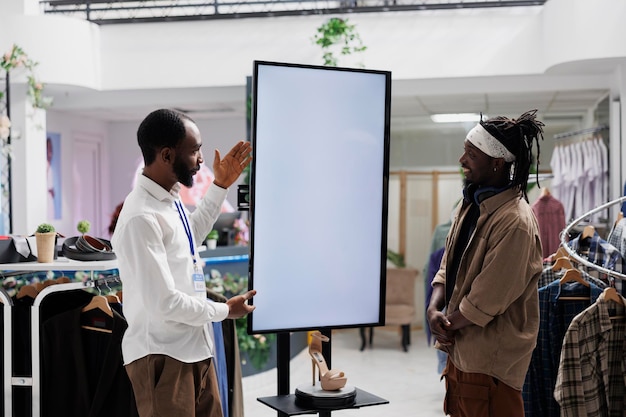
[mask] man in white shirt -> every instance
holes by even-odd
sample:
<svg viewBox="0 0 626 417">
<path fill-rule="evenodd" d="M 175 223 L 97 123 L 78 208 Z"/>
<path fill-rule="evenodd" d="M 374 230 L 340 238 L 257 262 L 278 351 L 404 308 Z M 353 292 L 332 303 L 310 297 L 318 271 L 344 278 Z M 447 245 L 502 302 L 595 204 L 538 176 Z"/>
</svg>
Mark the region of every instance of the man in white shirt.
<svg viewBox="0 0 626 417">
<path fill-rule="evenodd" d="M 229 186 L 234 183 L 251 160 L 251 145 L 247 142 L 238 142 L 222 160 L 219 150 L 215 150 L 213 168 L 215 180 L 193 212 L 189 214 L 179 199 L 180 184 L 191 187 L 193 178 L 203 161 L 200 132 L 195 123 L 187 116 L 172 110 L 160 109 L 149 114 L 138 127 L 137 138 L 146 166 L 125 201 L 112 238 L 124 291 L 124 314 L 128 324 L 122 343 L 124 363 L 133 387 L 140 417 L 168 416 L 221 417 L 222 412 L 214 365 L 212 361 L 213 343 L 208 325 L 212 322 L 245 316 L 255 308 L 246 302 L 255 294 L 254 290 L 232 298 L 225 303 L 207 302 L 205 282 L 196 243 L 201 242 L 211 229 L 218 216 Z"/>
</svg>

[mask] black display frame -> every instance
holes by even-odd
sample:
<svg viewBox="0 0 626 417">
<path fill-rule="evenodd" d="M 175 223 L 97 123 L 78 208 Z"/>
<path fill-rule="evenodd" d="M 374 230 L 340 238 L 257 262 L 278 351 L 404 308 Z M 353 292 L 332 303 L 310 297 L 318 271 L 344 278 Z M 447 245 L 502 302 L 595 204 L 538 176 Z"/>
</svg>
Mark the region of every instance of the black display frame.
<svg viewBox="0 0 626 417">
<path fill-rule="evenodd" d="M 318 329 L 367 327 L 384 325 L 385 317 L 386 274 L 389 168 L 390 138 L 391 80 L 391 72 L 359 68 L 332 67 L 269 61 L 254 61 L 252 84 L 251 117 L 251 140 L 253 148 L 253 157 L 250 173 L 250 242 L 249 289 L 257 289 L 264 278 L 256 273 L 257 260 L 261 258 L 259 254 L 268 242 L 264 241 L 263 232 L 257 230 L 257 205 L 266 191 L 267 186 L 261 174 L 257 172 L 259 165 L 271 164 L 270 159 L 284 163 L 285 155 L 260 154 L 259 150 L 263 150 L 264 143 L 259 141 L 259 123 L 265 117 L 259 114 L 259 105 L 268 106 L 263 102 L 259 104 L 259 86 L 267 82 L 259 72 L 269 69 L 278 69 L 297 74 L 301 70 L 306 74 L 318 74 L 322 77 L 348 77 L 352 79 L 367 80 L 371 78 L 372 90 L 381 101 L 373 100 L 376 110 L 366 108 L 367 112 L 381 113 L 376 115 L 376 140 L 381 141 L 372 146 L 377 150 L 374 154 L 379 160 L 374 161 L 379 171 L 372 175 L 376 176 L 371 193 L 377 199 L 378 205 L 376 209 L 368 208 L 373 211 L 380 221 L 373 226 L 377 231 L 379 239 L 371 245 L 377 248 L 363 254 L 363 258 L 377 265 L 373 273 L 377 278 L 371 277 L 367 284 L 378 295 L 376 300 L 361 308 L 378 310 L 362 319 L 354 318 L 344 321 L 306 321 L 284 325 L 266 325 L 257 318 L 262 308 L 255 302 L 269 291 L 279 290 L 280 285 L 276 285 L 258 293 L 250 302 L 258 308 L 248 316 L 248 333 L 253 334 L 292 332 Z M 326 220 L 340 216 L 345 220 L 351 220 L 355 214 L 354 205 L 350 206 L 353 212 L 342 211 L 342 201 L 333 201 L 328 211 L 320 214 L 319 218 L 307 218 L 307 222 L 311 222 L 322 231 L 326 224 Z M 280 300 L 284 300 L 278 311 L 287 316 L 297 315 L 302 301 L 308 295 L 294 291 Z M 327 90 L 329 103 L 334 97 L 343 100 L 357 90 L 342 91 L 342 83 L 328 84 L 322 81 L 311 90 L 316 95 L 319 88 Z M 356 154 L 351 162 L 359 165 L 355 171 L 362 173 L 369 160 L 359 162 L 360 156 Z M 328 192 L 329 182 L 319 183 L 319 189 L 308 189 L 312 194 Z M 302 169 L 304 161 L 296 159 L 291 161 L 293 170 Z M 363 301 L 358 298 L 347 298 L 344 303 L 354 306 Z M 281 229 L 297 231 L 298 225 L 280 224 Z M 282 80 L 268 82 L 286 83 L 278 89 L 287 87 L 289 92 L 295 87 Z M 341 194 L 350 201 L 351 189 L 342 190 Z M 282 184 L 282 193 L 288 193 L 293 189 L 286 184 Z M 361 292 L 362 286 L 358 278 L 351 278 Z M 324 304 L 323 300 L 315 301 L 324 309 L 333 308 Z M 351 174 L 343 168 L 338 168 L 337 174 Z M 285 255 L 277 252 L 269 255 L 278 258 Z M 298 210 L 299 202 L 293 201 L 293 210 Z M 349 184 L 352 180 L 343 178 L 341 183 Z M 355 97 L 355 105 L 365 105 Z M 372 228 L 372 224 L 361 224 L 363 228 Z M 266 140 L 261 128 L 261 141 Z M 264 251 L 262 257 L 267 258 L 268 252 Z M 372 121 L 363 119 L 363 125 Z M 332 166 L 324 166 L 323 169 L 332 169 Z M 310 159 L 315 160 L 317 155 L 313 155 Z M 289 103 L 297 107 L 299 103 Z M 311 248 L 301 248 L 303 252 Z M 357 183 L 360 178 L 353 178 Z M 296 276 L 299 271 L 292 271 Z M 308 99 L 303 95 L 303 101 Z M 287 169 L 284 175 L 289 175 Z"/>
</svg>

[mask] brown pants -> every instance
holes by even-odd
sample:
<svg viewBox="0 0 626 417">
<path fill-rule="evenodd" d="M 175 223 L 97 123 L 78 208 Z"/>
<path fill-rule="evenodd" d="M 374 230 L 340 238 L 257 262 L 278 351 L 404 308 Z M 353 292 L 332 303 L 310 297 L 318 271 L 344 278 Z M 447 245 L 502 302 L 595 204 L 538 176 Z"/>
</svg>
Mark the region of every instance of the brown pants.
<svg viewBox="0 0 626 417">
<path fill-rule="evenodd" d="M 524 417 L 522 393 L 491 376 L 477 373 L 466 373 L 458 370 L 448 357 L 446 368 L 443 373 L 446 380 L 446 396 L 444 402 L 444 412 L 451 417 Z"/>
<path fill-rule="evenodd" d="M 137 360 L 125 366 L 127 373 L 132 384 L 138 411 L 140 417 L 223 417 L 215 369 L 211 359 L 195 363 L 184 363 L 167 356 L 154 354 Z"/>
</svg>

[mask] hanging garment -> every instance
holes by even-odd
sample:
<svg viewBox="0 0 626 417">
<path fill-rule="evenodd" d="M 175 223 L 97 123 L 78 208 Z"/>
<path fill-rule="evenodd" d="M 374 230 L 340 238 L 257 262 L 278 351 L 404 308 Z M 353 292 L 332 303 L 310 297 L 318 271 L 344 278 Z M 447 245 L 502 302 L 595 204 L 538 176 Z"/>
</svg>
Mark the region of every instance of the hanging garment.
<svg viewBox="0 0 626 417">
<path fill-rule="evenodd" d="M 111 333 L 81 329 L 82 306 L 55 315 L 42 323 L 41 366 L 42 373 L 41 386 L 41 403 L 42 417 L 54 417 L 58 416 L 71 417 L 138 417 L 131 385 L 123 365 L 121 347 L 122 336 L 127 327 L 126 320 L 113 310 L 113 324 Z"/>
<path fill-rule="evenodd" d="M 533 352 L 522 394 L 524 401 L 525 417 L 559 417 L 560 408 L 552 396 L 556 382 L 562 345 L 565 334 L 573 318 L 594 303 L 601 294 L 603 289 L 591 283 L 589 287 L 576 282 L 570 282 L 562 284 L 557 280 L 539 289 L 540 323 L 537 344 Z M 566 298 L 581 298 L 581 300 L 570 300 Z"/>
<path fill-rule="evenodd" d="M 610 244 L 617 248 L 620 253 L 624 257 L 626 257 L 626 218 L 622 218 L 615 224 L 608 235 L 607 240 Z"/>
<path fill-rule="evenodd" d="M 213 322 L 213 327 L 220 327 L 222 336 L 221 346 L 217 346 L 216 356 L 219 355 L 219 350 L 223 352 L 223 360 L 220 359 L 221 368 L 218 374 L 218 379 L 225 374 L 227 383 L 224 391 L 223 376 L 219 382 L 220 386 L 220 397 L 224 400 L 223 392 L 225 392 L 226 402 L 222 403 L 222 406 L 226 405 L 229 414 L 224 413 L 224 416 L 237 417 L 243 417 L 244 413 L 243 406 L 243 397 L 242 378 L 241 361 L 236 330 L 236 321 L 233 319 L 226 319 L 217 325 Z M 207 288 L 207 298 L 215 302 L 226 302 L 228 298 Z"/>
<path fill-rule="evenodd" d="M 552 269 L 552 265 L 547 265 L 542 271 L 541 276 L 538 281 L 538 288 L 540 289 L 562 278 L 566 271 L 565 268 L 559 271 L 555 271 Z M 588 282 L 593 284 L 601 289 L 605 289 L 609 285 L 603 281 L 592 276 L 585 271 L 580 270 L 580 272 L 583 279 Z"/>
<path fill-rule="evenodd" d="M 569 146 L 560 147 L 560 154 L 563 159 L 562 168 L 563 166 L 563 189 L 565 197 L 559 200 L 564 204 L 566 218 L 567 220 L 575 218 L 575 210 L 574 205 L 577 183 L 576 178 L 578 174 L 575 170 L 575 166 L 576 166 L 573 152 Z"/>
<path fill-rule="evenodd" d="M 566 221 L 576 218 L 608 201 L 608 150 L 602 138 L 596 137 L 570 143 L 560 143 L 554 148 L 550 162 L 550 166 L 553 174 L 552 187 L 554 196 L 563 204 Z M 587 220 L 591 222 L 597 222 L 607 214 L 601 213 L 591 214 Z"/>
<path fill-rule="evenodd" d="M 574 200 L 574 208 L 573 217 L 575 218 L 586 212 L 584 202 L 588 197 L 589 190 L 588 189 L 588 180 L 585 171 L 585 161 L 587 160 L 583 153 L 583 146 L 581 142 L 570 145 L 573 157 L 571 168 L 572 168 L 572 175 L 576 184 L 576 188 Z"/>
<path fill-rule="evenodd" d="M 542 245 L 542 252 L 544 259 L 556 252 L 560 244 L 560 232 L 566 227 L 565 218 L 565 214 L 563 204 L 555 198 L 549 193 L 539 196 L 539 198 L 530 206 L 537 219 L 540 233 L 540 237 Z"/>
<path fill-rule="evenodd" d="M 624 306 L 605 299 L 603 293 L 594 304 L 583 311 L 573 319 L 565 335 L 562 349 L 554 394 L 554 398 L 560 404 L 562 417 L 624 417 L 626 389 L 626 351 L 624 346 L 626 334 L 626 322 L 624 318 Z M 622 315 L 620 319 L 612 320 L 610 315 Z M 620 296 L 625 304 L 626 300 Z"/>
<path fill-rule="evenodd" d="M 427 283 L 425 295 L 425 319 L 427 316 L 426 312 L 429 306 L 432 293 L 432 281 L 440 267 L 443 256 L 445 249 L 443 246 L 430 255 L 429 259 L 428 268 L 425 279 Z M 430 329 L 430 325 L 426 321 L 425 329 L 427 340 L 428 346 L 431 346 L 431 339 L 432 335 Z"/>
<path fill-rule="evenodd" d="M 600 183 L 598 186 L 601 192 L 600 195 L 601 197 L 599 202 L 597 202 L 596 207 L 608 201 L 609 197 L 609 170 L 608 153 L 608 149 L 602 137 L 603 136 L 597 136 L 595 142 L 600 152 L 601 170 Z"/>
<path fill-rule="evenodd" d="M 583 252 L 583 248 L 588 248 L 585 256 L 588 261 L 603 268 L 620 273 L 626 272 L 626 264 L 625 259 L 615 247 L 602 238 L 594 230 L 594 235 L 587 239 L 581 240 L 580 236 L 569 241 L 568 245 L 571 249 L 580 254 Z M 598 274 L 597 278 L 607 283 L 611 280 L 606 274 L 599 273 L 593 268 L 589 267 L 585 267 L 588 274 Z M 620 294 L 623 294 L 626 289 L 622 280 L 615 280 L 615 287 Z"/>
</svg>

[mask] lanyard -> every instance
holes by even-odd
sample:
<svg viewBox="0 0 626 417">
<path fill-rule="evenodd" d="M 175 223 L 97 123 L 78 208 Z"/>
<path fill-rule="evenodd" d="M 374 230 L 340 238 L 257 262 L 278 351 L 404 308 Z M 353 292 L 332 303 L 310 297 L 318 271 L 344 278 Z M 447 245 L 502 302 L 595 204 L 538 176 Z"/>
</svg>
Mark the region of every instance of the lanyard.
<svg viewBox="0 0 626 417">
<path fill-rule="evenodd" d="M 182 205 L 179 201 L 175 201 L 175 204 L 184 227 L 186 235 L 187 235 L 191 254 L 193 259 L 194 267 L 196 264 L 195 249 L 193 241 L 193 238 L 190 226 L 186 214 Z"/>
</svg>

